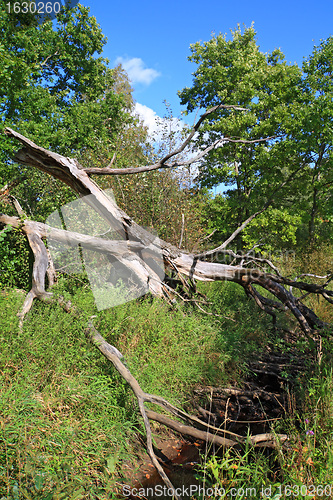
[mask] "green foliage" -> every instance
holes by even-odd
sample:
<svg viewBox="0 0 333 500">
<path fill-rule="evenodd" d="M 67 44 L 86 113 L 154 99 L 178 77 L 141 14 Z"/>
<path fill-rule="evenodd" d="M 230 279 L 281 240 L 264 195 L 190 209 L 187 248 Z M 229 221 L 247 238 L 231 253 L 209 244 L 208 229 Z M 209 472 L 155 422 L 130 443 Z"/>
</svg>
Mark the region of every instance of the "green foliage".
<svg viewBox="0 0 333 500">
<path fill-rule="evenodd" d="M 25 298 L 22 292 L 7 289 L 0 293 L 1 321 L 0 388 L 0 494 L 11 500 L 15 500 L 16 496 L 43 500 L 62 498 L 112 498 L 123 459 L 133 452 L 137 432 L 143 432 L 132 393 L 114 369 L 86 339 L 83 333 L 89 317 L 95 315 L 94 323 L 103 336 L 123 353 L 128 366 L 144 390 L 162 395 L 179 405 L 181 401 L 191 401 L 192 388 L 197 384 L 219 385 L 240 383 L 246 370 L 246 362 L 251 354 L 275 342 L 267 315 L 253 307 L 253 303 L 235 283 L 200 284 L 199 291 L 207 294 L 209 312 L 217 312 L 220 317 L 212 317 L 189 307 L 171 308 L 160 300 L 145 298 L 110 309 L 97 312 L 84 274 L 61 278 L 53 292 L 71 300 L 82 313 L 79 318 L 64 312 L 55 304 L 36 303 L 20 333 L 16 314 Z M 295 411 L 291 419 L 276 427 L 276 432 L 287 432 L 296 439 L 290 452 L 280 450 L 268 456 L 249 447 L 242 452 L 227 452 L 221 461 L 213 457 L 207 459 L 203 471 L 206 486 L 217 484 L 227 488 L 272 485 L 273 494 L 277 494 L 284 485 L 319 484 L 331 481 L 329 469 L 323 465 L 331 463 L 332 407 L 331 395 L 332 375 L 330 370 L 331 346 L 325 342 L 322 347 L 325 352 L 320 369 L 299 380 L 302 391 L 298 393 L 299 409 L 303 400 L 302 412 Z M 291 261 L 289 272 L 316 271 L 315 265 L 324 266 L 329 249 L 304 259 L 307 268 L 299 261 Z"/>
<path fill-rule="evenodd" d="M 237 377 L 237 371 L 240 375 L 250 354 L 260 349 L 266 338 L 271 330 L 271 321 L 269 317 L 258 309 L 254 309 L 252 299 L 246 296 L 243 290 L 239 285 L 229 282 L 216 282 L 212 283 L 199 285 L 199 291 L 203 292 L 209 301 L 210 305 L 209 311 L 217 315 L 213 323 L 219 334 L 215 338 L 215 346 L 217 350 L 222 350 L 230 353 L 230 359 L 224 370 L 230 373 L 234 370 L 233 376 Z M 242 316 L 242 322 L 237 321 Z"/>
<path fill-rule="evenodd" d="M 247 444 L 244 451 L 235 451 L 227 449 L 222 460 L 214 456 L 210 457 L 203 467 L 204 478 L 200 473 L 199 478 L 202 479 L 207 489 L 216 490 L 218 493 L 212 497 L 214 500 L 219 498 L 226 499 L 233 496 L 239 500 L 262 498 L 266 499 L 271 498 L 277 500 L 282 497 L 273 497 L 264 495 L 267 486 L 271 486 L 273 474 L 272 465 L 264 452 L 256 452 L 251 444 Z M 276 487 L 273 491 L 273 495 L 276 491 Z M 205 497 L 199 496 L 200 499 Z"/>
<path fill-rule="evenodd" d="M 33 23 L 17 28 L 7 21 L 9 15 L 1 11 L 2 38 L 0 56 L 2 60 L 0 78 L 2 84 L 0 96 L 2 121 L 2 126 L 11 126 L 28 135 L 42 146 L 49 147 L 61 153 L 75 153 L 85 147 L 94 147 L 94 141 L 115 131 L 119 122 L 121 98 L 108 91 L 107 86 L 110 71 L 106 66 L 106 60 L 94 56 L 102 51 L 105 39 L 95 19 L 89 15 L 89 9 L 80 5 L 72 10 L 65 10 L 57 16 L 57 23 L 54 29 L 51 21 L 37 26 Z M 110 119 L 106 127 L 104 121 Z"/>
<path fill-rule="evenodd" d="M 113 324 L 120 324 L 123 332 L 119 338 L 120 351 L 126 352 L 126 358 L 131 371 L 140 381 L 148 392 L 155 392 L 171 399 L 182 399 L 192 386 L 196 383 L 217 381 L 223 374 L 222 366 L 229 361 L 229 354 L 223 350 L 223 342 L 220 343 L 219 349 L 217 349 L 217 339 L 219 335 L 210 324 L 197 314 L 185 315 L 182 310 L 170 311 L 167 305 L 158 300 L 154 300 L 151 304 L 147 301 L 143 301 L 139 304 L 133 303 L 128 305 L 123 323 L 116 319 L 118 314 L 123 312 L 114 308 L 108 314 L 108 320 Z M 212 362 L 214 356 L 214 372 L 212 368 Z"/>
<path fill-rule="evenodd" d="M 6 238 L 6 237 L 11 230 L 12 230 L 12 226 L 9 224 L 1 231 L 0 232 L 0 245 Z"/>
<path fill-rule="evenodd" d="M 245 248 L 249 249 L 259 244 L 261 252 L 266 253 L 275 253 L 279 250 L 283 250 L 293 248 L 298 244 L 299 238 L 299 232 L 303 222 L 302 213 L 300 214 L 287 208 L 279 207 L 269 207 L 267 210 L 255 218 L 242 232 L 242 241 Z M 212 240 L 218 244 L 222 241 L 226 240 L 230 235 L 229 231 L 231 226 L 236 224 L 237 214 L 236 207 L 233 207 L 231 199 L 222 195 L 218 195 L 213 198 L 209 199 L 203 208 L 207 225 L 207 234 L 215 230 Z"/>
<path fill-rule="evenodd" d="M 293 134 L 298 140 L 298 146 L 311 161 L 311 166 L 309 173 L 308 189 L 309 193 L 309 207 L 307 220 L 310 243 L 318 242 L 318 237 L 325 235 L 321 226 L 325 225 L 332 230 L 332 187 L 333 179 L 332 175 L 333 143 L 333 124 L 332 120 L 333 106 L 332 102 L 333 88 L 332 76 L 333 66 L 332 58 L 333 48 L 333 37 L 330 37 L 313 50 L 311 56 L 304 61 L 303 66 L 304 77 L 302 85 L 304 104 L 302 110 L 296 114 L 298 126 L 293 128 Z M 328 236 L 332 237 L 332 233 Z"/>
<path fill-rule="evenodd" d="M 112 150 L 122 130 L 129 127 L 134 121 L 130 114 L 131 107 L 119 87 L 115 88 L 114 72 L 107 67 L 108 61 L 98 56 L 107 42 L 95 18 L 89 15 L 89 8 L 79 5 L 73 9 L 64 9 L 57 17 L 57 23 L 46 22 L 37 26 L 32 20 L 19 27 L 10 21 L 10 14 L 0 11 L 0 26 L 3 36 L 0 43 L 0 99 L 1 133 L 6 125 L 27 136 L 41 146 L 62 154 L 83 159 L 96 156 L 94 152 L 98 150 Z M 67 187 L 37 171 L 13 164 L 12 159 L 17 143 L 5 138 L 0 159 L 0 179 L 4 184 L 14 178 L 25 179 L 15 192 L 23 207 L 33 218 L 46 217 L 57 207 L 74 198 Z M 96 162 L 101 159 L 97 155 Z"/>
<path fill-rule="evenodd" d="M 243 240 L 246 248 L 251 248 L 258 243 L 258 234 L 265 243 L 264 247 L 266 252 L 273 252 L 277 249 L 281 248 L 283 249 L 296 247 L 297 241 L 297 231 L 301 221 L 301 217 L 296 214 L 292 214 L 286 209 L 280 209 L 269 207 L 266 211 L 258 216 L 252 223 L 252 224 L 246 227 L 243 233 Z"/>
<path fill-rule="evenodd" d="M 331 152 L 332 138 L 332 36 L 321 43 L 303 65 L 303 74 L 298 66 L 287 64 L 280 50 L 265 54 L 261 52 L 256 42 L 256 33 L 252 27 L 243 31 L 239 28 L 231 33 L 231 40 L 220 33 L 207 42 L 199 42 L 191 46 L 192 54 L 188 59 L 197 64 L 192 86 L 184 88 L 179 94 L 188 111 L 192 111 L 197 107 L 205 109 L 218 104 L 244 106 L 248 111 L 238 111 L 227 109 L 217 111 L 206 121 L 197 138 L 197 148 L 208 147 L 219 138 L 243 139 L 251 141 L 269 137 L 265 142 L 245 144 L 232 142 L 212 150 L 201 165 L 198 178 L 201 186 L 212 187 L 222 184 L 225 190 L 222 203 L 210 203 L 209 211 L 217 220 L 222 210 L 223 222 L 213 228 L 228 235 L 253 213 L 262 208 L 267 201 L 272 198 L 273 216 L 272 225 L 263 224 L 265 230 L 261 232 L 261 223 L 252 224 L 253 242 L 263 238 L 268 245 L 265 250 L 270 250 L 271 242 L 284 248 L 299 242 L 301 234 L 312 242 L 330 238 L 332 211 L 331 189 L 332 183 Z M 252 237 L 240 236 L 237 242 L 239 248 L 252 244 Z M 282 221 L 284 217 L 293 222 L 291 231 L 288 225 L 275 224 L 278 218 Z M 275 190 L 293 174 L 296 178 L 282 189 Z M 296 225 L 302 227 L 302 231 L 295 232 Z M 279 231 L 280 244 L 275 236 Z M 270 217 L 263 215 L 261 221 Z"/>
<path fill-rule="evenodd" d="M 36 304 L 26 320 L 23 330 L 19 331 L 17 313 L 25 296 L 13 287 L 29 290 L 29 249 L 20 232 L 9 227 L 0 230 L 0 287 L 11 286 L 0 293 L 2 315 L 0 333 L 0 494 L 9 500 L 25 497 L 39 500 L 113 498 L 116 478 L 123 459 L 130 452 L 137 432 L 143 432 L 133 397 L 122 379 L 87 341 L 83 333 L 89 317 L 95 315 L 96 326 L 107 340 L 118 347 L 143 389 L 176 401 L 190 399 L 194 384 L 220 384 L 241 379 L 249 355 L 274 340 L 266 314 L 253 308 L 253 302 L 233 283 L 201 284 L 198 289 L 208 295 L 207 309 L 220 317 L 207 316 L 189 306 L 171 309 L 161 301 L 145 298 L 100 312 L 96 311 L 85 274 L 62 278 L 53 291 L 70 299 L 83 311 L 79 319 L 65 313 L 55 304 Z M 305 230 L 312 240 L 332 223 L 331 176 L 332 90 L 331 86 L 332 38 L 321 44 L 304 64 L 303 78 L 297 65 L 288 65 L 279 49 L 264 55 L 256 44 L 254 28 L 233 31 L 231 40 L 220 34 L 208 42 L 193 44 L 191 60 L 198 65 L 192 86 L 179 93 L 188 111 L 221 103 L 247 107 L 248 111 L 220 110 L 202 127 L 195 147 L 204 148 L 221 136 L 253 140 L 274 135 L 269 142 L 248 145 L 231 143 L 211 151 L 200 170 L 200 184 L 209 188 L 222 182 L 229 190 L 222 196 L 209 198 L 205 189 L 200 193 L 192 187 L 191 179 L 156 171 L 138 178 L 102 179 L 101 188 L 112 187 L 120 204 L 141 224 L 156 229 L 160 236 L 174 243 L 190 249 L 199 248 L 204 235 L 216 230 L 214 237 L 219 243 L 251 213 L 261 207 L 276 187 L 303 165 L 298 181 L 275 195 L 272 207 L 248 225 L 238 245 L 250 248 L 262 238 L 267 252 L 296 246 Z M 75 156 L 86 166 L 104 166 L 112 160 L 117 167 L 140 165 L 154 158 L 144 127 L 130 114 L 133 109 L 132 89 L 121 67 L 111 72 L 99 55 L 106 40 L 86 7 L 78 6 L 59 15 L 56 24 L 37 25 L 28 16 L 20 29 L 4 11 L 0 18 L 0 103 L 1 127 L 11 126 L 43 146 L 66 155 Z M 299 438 L 291 454 L 279 452 L 270 458 L 247 447 L 243 453 L 227 452 L 221 462 L 211 457 L 204 470 L 207 481 L 229 487 L 248 485 L 250 477 L 255 487 L 273 482 L 275 499 L 279 498 L 279 487 L 290 482 L 309 485 L 331 480 L 332 448 L 332 371 L 322 368 L 309 379 L 302 418 L 295 414 L 290 427 Z M 14 191 L 28 215 L 44 221 L 54 210 L 74 199 L 70 190 L 41 173 L 15 164 L 11 160 L 16 144 L 4 137 L 0 160 L 1 185 L 15 178 L 24 179 Z M 314 262 L 329 267 L 330 245 L 304 257 L 309 270 Z M 284 263 L 289 275 L 304 273 L 304 262 Z M 163 151 L 168 152 L 178 140 L 172 132 Z M 14 215 L 6 199 L 0 208 Z M 320 302 L 315 307 L 331 319 Z"/>
<path fill-rule="evenodd" d="M 5 287 L 10 286 L 28 290 L 31 283 L 31 277 L 30 254 L 31 250 L 25 237 L 21 232 L 7 225 L 0 233 L 0 287 Z"/>
<path fill-rule="evenodd" d="M 297 84 L 301 76 L 299 68 L 295 65 L 288 65 L 285 61 L 284 56 L 278 49 L 269 54 L 265 54 L 260 51 L 255 39 L 256 35 L 254 28 L 246 28 L 243 34 L 239 28 L 232 32 L 232 39 L 228 41 L 226 36 L 221 34 L 212 37 L 210 41 L 202 43 L 199 42 L 191 46 L 192 54 L 188 59 L 198 65 L 191 88 L 184 88 L 180 93 L 181 103 L 186 105 L 188 111 L 193 111 L 196 107 L 206 109 L 217 104 L 233 105 L 247 108 L 247 112 L 228 110 L 220 110 L 213 114 L 200 131 L 198 143 L 201 147 L 209 145 L 219 137 L 239 138 L 253 140 L 275 135 L 277 139 L 272 143 L 244 145 L 240 144 L 227 144 L 210 152 L 200 172 L 200 180 L 203 185 L 211 187 L 222 182 L 226 185 L 239 185 L 243 197 L 249 197 L 249 191 L 256 185 L 259 175 L 265 173 L 269 167 L 264 165 L 267 160 L 267 146 L 270 150 L 285 132 L 283 128 L 283 119 L 288 113 L 288 107 L 298 95 Z"/>
<path fill-rule="evenodd" d="M 86 317 L 78 321 L 55 306 L 40 304 L 36 306 L 22 332 L 18 331 L 18 319 L 15 315 L 25 295 L 5 289 L 0 296 L 2 315 L 1 323 L 0 386 L 0 495 L 15 500 L 16 491 L 20 498 L 46 499 L 71 498 L 101 498 L 114 492 L 114 475 L 120 459 L 127 455 L 127 437 L 133 435 L 136 419 L 133 413 L 131 397 L 122 379 L 86 340 L 83 333 Z M 85 288 L 76 293 L 77 304 L 86 306 L 87 313 L 94 308 Z M 58 291 L 66 295 L 66 290 L 62 285 Z"/>
</svg>

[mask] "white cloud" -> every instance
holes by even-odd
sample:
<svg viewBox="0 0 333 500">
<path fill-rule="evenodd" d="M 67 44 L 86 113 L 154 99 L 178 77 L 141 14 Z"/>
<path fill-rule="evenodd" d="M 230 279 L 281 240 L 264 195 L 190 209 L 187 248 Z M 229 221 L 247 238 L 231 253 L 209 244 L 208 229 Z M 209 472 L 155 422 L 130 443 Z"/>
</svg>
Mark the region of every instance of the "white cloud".
<svg viewBox="0 0 333 500">
<path fill-rule="evenodd" d="M 168 133 L 166 132 L 180 133 L 185 126 L 185 122 L 175 117 L 171 119 L 165 118 L 160 117 L 154 110 L 144 105 L 137 102 L 135 104 L 135 114 L 139 115 L 139 117 L 148 128 L 150 134 L 154 134 L 155 140 L 162 139 L 162 135 Z"/>
<path fill-rule="evenodd" d="M 158 122 L 160 118 L 154 110 L 148 107 L 137 102 L 135 104 L 135 114 L 139 115 L 140 119 L 143 121 L 144 125 L 148 127 L 149 133 L 151 134 L 157 131 L 159 127 Z"/>
<path fill-rule="evenodd" d="M 128 74 L 130 80 L 134 83 L 141 83 L 146 85 L 150 85 L 160 74 L 159 72 L 154 69 L 150 68 L 146 68 L 144 63 L 141 58 L 134 58 L 128 59 L 122 57 L 118 57 L 115 62 L 116 65 L 120 63 Z"/>
</svg>

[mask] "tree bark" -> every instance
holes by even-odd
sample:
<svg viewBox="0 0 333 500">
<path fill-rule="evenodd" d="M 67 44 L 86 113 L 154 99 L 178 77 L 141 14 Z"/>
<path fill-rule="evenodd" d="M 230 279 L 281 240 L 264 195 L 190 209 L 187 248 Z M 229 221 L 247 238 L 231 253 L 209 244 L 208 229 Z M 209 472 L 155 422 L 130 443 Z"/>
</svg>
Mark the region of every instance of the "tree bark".
<svg viewBox="0 0 333 500">
<path fill-rule="evenodd" d="M 94 210 L 119 236 L 119 240 L 108 240 L 51 227 L 46 224 L 0 214 L 0 224 L 19 228 L 27 237 L 35 257 L 32 288 L 27 296 L 20 314 L 21 325 L 34 299 L 50 300 L 53 295 L 45 290 L 45 277 L 50 260 L 43 240 L 50 237 L 56 241 L 65 243 L 69 241 L 84 248 L 98 252 L 120 261 L 131 270 L 153 295 L 173 299 L 180 296 L 161 276 L 155 266 L 164 267 L 166 272 L 171 271 L 177 275 L 184 288 L 185 295 L 190 296 L 195 280 L 206 281 L 225 280 L 235 282 L 254 298 L 258 306 L 275 317 L 274 310 L 289 310 L 297 320 L 302 331 L 309 337 L 313 337 L 316 329 L 323 329 L 328 327 L 298 298 L 285 288 L 286 286 L 295 287 L 306 292 L 320 295 L 329 302 L 333 302 L 333 292 L 327 289 L 330 277 L 322 285 L 310 284 L 284 278 L 271 265 L 272 272 L 268 272 L 259 267 L 260 259 L 257 259 L 258 268 L 244 267 L 251 259 L 242 257 L 243 265 L 227 265 L 206 260 L 212 259 L 230 243 L 241 230 L 237 231 L 216 249 L 197 255 L 186 252 L 161 240 L 156 240 L 156 237 L 135 223 L 124 211 L 119 208 L 114 200 L 106 195 L 90 177 L 91 169 L 84 169 L 76 160 L 59 155 L 38 146 L 17 132 L 8 128 L 4 131 L 8 136 L 19 140 L 24 147 L 15 155 L 15 160 L 24 165 L 37 168 L 66 184 Z M 104 356 L 112 362 L 114 366 L 129 384 L 137 398 L 140 411 L 146 428 L 148 450 L 155 466 L 168 486 L 173 487 L 165 475 L 153 452 L 149 418 L 154 419 L 180 432 L 190 433 L 189 428 L 156 413 L 145 409 L 144 403 L 148 402 L 160 405 L 178 418 L 190 422 L 193 431 L 193 426 L 204 428 L 206 439 L 215 440 L 220 444 L 233 446 L 243 440 L 239 437 L 216 436 L 222 431 L 214 428 L 176 408 L 162 398 L 145 393 L 121 361 L 121 355 L 115 347 L 109 345 L 97 331 L 90 322 L 87 328 L 87 335 Z M 162 258 L 160 263 L 151 264 L 146 255 L 161 252 Z M 260 287 L 270 292 L 275 300 L 264 298 L 255 287 Z M 262 441 L 270 445 L 272 436 L 266 434 L 264 438 L 253 438 L 253 442 Z M 241 227 L 245 227 L 261 210 L 249 218 Z"/>
<path fill-rule="evenodd" d="M 155 241 L 155 236 L 135 223 L 125 212 L 118 207 L 114 199 L 107 196 L 89 176 L 85 170 L 76 160 L 59 155 L 38 146 L 17 132 L 7 128 L 4 133 L 17 139 L 25 146 L 15 155 L 15 160 L 22 164 L 35 167 L 67 184 L 107 222 L 113 230 L 122 235 L 126 234 L 126 241 L 107 241 L 98 238 L 66 232 L 30 221 L 25 221 L 22 229 L 32 242 L 32 248 L 39 260 L 44 261 L 44 267 L 39 263 L 40 275 L 37 280 L 41 289 L 37 290 L 37 281 L 32 289 L 32 299 L 44 289 L 42 275 L 48 258 L 33 240 L 34 231 L 41 239 L 51 235 L 54 240 L 63 241 L 70 238 L 83 246 L 102 252 L 106 252 L 120 259 L 124 256 L 125 262 L 140 279 L 147 284 L 149 291 L 156 296 L 170 296 L 170 291 L 152 268 L 140 257 L 140 251 L 148 247 L 157 253 L 161 250 L 166 271 L 170 269 L 193 280 L 208 281 L 225 280 L 234 282 L 240 285 L 249 293 L 251 285 L 257 285 L 267 290 L 294 315 L 305 334 L 311 336 L 315 328 L 327 328 L 326 324 L 322 321 L 283 286 L 287 284 L 312 293 L 320 294 L 326 299 L 332 300 L 333 292 L 327 290 L 326 285 L 310 285 L 300 282 L 294 282 L 285 278 L 256 269 L 240 266 L 228 265 L 207 261 L 208 257 L 216 257 L 216 253 L 225 248 L 239 232 L 240 228 L 224 243 L 212 251 L 197 255 L 186 252 L 161 240 Z M 0 222 L 18 227 L 21 221 L 1 214 Z M 264 210 L 260 210 L 241 225 L 242 228 Z"/>
</svg>

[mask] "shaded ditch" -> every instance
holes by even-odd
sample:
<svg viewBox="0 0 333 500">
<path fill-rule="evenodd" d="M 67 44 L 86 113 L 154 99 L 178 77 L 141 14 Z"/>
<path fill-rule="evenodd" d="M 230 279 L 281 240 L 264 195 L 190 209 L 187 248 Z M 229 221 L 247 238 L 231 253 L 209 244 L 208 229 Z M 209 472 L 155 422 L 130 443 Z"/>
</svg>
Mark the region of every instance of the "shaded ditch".
<svg viewBox="0 0 333 500">
<path fill-rule="evenodd" d="M 241 387 L 196 387 L 193 394 L 193 405 L 196 409 L 199 418 L 213 425 L 244 436 L 248 434 L 258 434 L 270 432 L 272 423 L 282 418 L 295 409 L 292 393 L 292 387 L 298 378 L 304 376 L 305 368 L 301 353 L 295 350 L 288 353 L 276 352 L 268 352 L 251 359 L 248 364 L 249 373 Z M 156 453 L 175 488 L 185 489 L 203 484 L 196 478 L 196 466 L 201 460 L 200 454 L 205 452 L 206 443 L 191 441 L 172 441 L 157 443 L 158 450 Z M 146 498 L 150 500 L 170 500 L 172 496 L 161 494 L 164 484 L 152 465 L 146 462 L 131 483 L 139 495 L 130 495 L 128 489 L 124 497 L 134 500 Z M 218 447 L 208 443 L 209 454 L 221 453 Z M 193 497 L 185 494 L 184 499 Z"/>
</svg>

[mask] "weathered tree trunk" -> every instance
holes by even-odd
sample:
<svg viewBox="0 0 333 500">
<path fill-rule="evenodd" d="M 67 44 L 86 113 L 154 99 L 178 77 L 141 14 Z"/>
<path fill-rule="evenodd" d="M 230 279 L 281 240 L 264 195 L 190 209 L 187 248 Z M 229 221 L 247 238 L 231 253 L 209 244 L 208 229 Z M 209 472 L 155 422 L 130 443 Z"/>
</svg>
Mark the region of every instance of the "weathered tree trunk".
<svg viewBox="0 0 333 500">
<path fill-rule="evenodd" d="M 80 247 L 106 255 L 121 262 L 131 270 L 153 295 L 173 299 L 179 295 L 162 276 L 169 271 L 177 274 L 187 293 L 194 287 L 195 280 L 208 281 L 225 280 L 234 282 L 243 287 L 247 294 L 254 298 L 257 305 L 275 318 L 275 310 L 289 310 L 297 320 L 303 332 L 312 338 L 316 329 L 324 329 L 326 325 L 290 291 L 285 286 L 295 287 L 306 292 L 320 295 L 333 304 L 333 292 L 326 289 L 330 277 L 321 285 L 309 284 L 282 277 L 270 262 L 243 255 L 242 261 L 251 260 L 259 265 L 255 269 L 238 265 L 227 265 L 209 261 L 214 260 L 218 252 L 228 253 L 225 247 L 256 214 L 252 216 L 225 242 L 216 249 L 197 255 L 188 253 L 160 240 L 138 225 L 123 211 L 119 208 L 114 200 L 106 195 L 89 176 L 96 173 L 96 169 L 84 169 L 76 160 L 59 155 L 38 146 L 25 137 L 7 127 L 5 133 L 9 136 L 18 139 L 24 146 L 14 157 L 17 162 L 43 171 L 65 183 L 85 201 L 119 236 L 119 240 L 108 240 L 51 227 L 46 224 L 32 221 L 0 214 L 0 222 L 2 226 L 9 224 L 20 229 L 27 237 L 35 257 L 32 289 L 27 296 L 20 314 L 21 322 L 31 306 L 34 298 L 51 300 L 52 294 L 45 291 L 45 276 L 51 259 L 42 240 L 50 237 L 55 241 L 80 245 Z M 148 450 L 156 467 L 168 486 L 172 487 L 156 459 L 152 447 L 149 418 L 162 422 L 179 431 L 189 433 L 188 426 L 182 427 L 179 423 L 145 410 L 144 403 L 151 402 L 161 405 L 176 416 L 205 431 L 206 438 L 231 446 L 243 441 L 240 436 L 225 436 L 226 432 L 215 429 L 174 407 L 161 398 L 144 393 L 137 382 L 121 361 L 121 354 L 104 340 L 90 323 L 87 329 L 87 334 L 104 356 L 106 356 L 130 385 L 137 398 L 147 432 Z M 173 155 L 169 155 L 159 163 L 145 170 L 151 170 L 163 167 L 171 167 L 166 162 Z M 125 174 L 121 169 L 100 169 L 106 175 Z M 273 298 L 269 299 L 258 293 L 257 286 L 271 292 Z M 155 253 L 161 253 L 162 257 L 160 261 L 148 258 Z M 272 272 L 266 273 L 259 266 L 268 264 Z M 129 174 L 135 174 L 134 169 L 124 169 Z M 266 436 L 265 441 L 269 442 L 272 436 Z M 207 434 L 207 428 L 213 431 L 211 435 Z M 72 309 L 66 306 L 68 311 Z"/>
<path fill-rule="evenodd" d="M 35 167 L 67 184 L 95 210 L 109 225 L 115 231 L 126 235 L 126 241 L 108 241 L 88 236 L 65 232 L 42 224 L 26 221 L 22 229 L 31 239 L 34 231 L 42 238 L 49 236 L 58 241 L 64 241 L 69 238 L 85 247 L 121 258 L 125 249 L 128 253 L 125 262 L 138 276 L 140 280 L 146 283 L 149 290 L 155 296 L 170 296 L 170 291 L 164 282 L 160 280 L 155 269 L 149 267 L 148 262 L 140 257 L 140 251 L 148 247 L 157 253 L 161 250 L 165 268 L 172 270 L 193 280 L 208 281 L 223 280 L 232 281 L 239 284 L 251 295 L 256 297 L 256 302 L 261 306 L 265 302 L 265 310 L 279 308 L 281 304 L 293 314 L 306 334 L 310 336 L 315 328 L 323 328 L 328 326 L 293 295 L 285 289 L 284 285 L 292 285 L 303 290 L 323 295 L 326 299 L 332 297 L 333 293 L 326 290 L 325 285 L 310 285 L 299 282 L 294 283 L 278 275 L 270 274 L 257 269 L 240 266 L 233 266 L 207 261 L 214 256 L 214 250 L 197 256 L 183 251 L 161 240 L 156 241 L 155 236 L 135 223 L 127 214 L 118 207 L 115 201 L 104 193 L 81 166 L 74 160 L 46 150 L 38 146 L 28 139 L 10 129 L 6 129 L 6 134 L 19 140 L 25 146 L 15 155 L 15 160 L 22 164 Z M 277 299 L 277 303 L 271 300 L 270 305 L 254 290 L 253 285 L 257 285 L 267 290 Z M 41 249 L 33 248 L 35 255 L 45 263 L 46 256 Z M 45 288 L 39 275 L 39 291 L 34 292 L 35 297 Z M 12 220 L 11 224 L 18 227 L 20 220 Z M 6 223 L 6 216 L 0 216 L 0 222 Z M 223 244 L 215 250 L 222 250 Z"/>
</svg>

